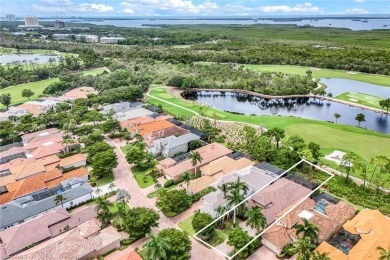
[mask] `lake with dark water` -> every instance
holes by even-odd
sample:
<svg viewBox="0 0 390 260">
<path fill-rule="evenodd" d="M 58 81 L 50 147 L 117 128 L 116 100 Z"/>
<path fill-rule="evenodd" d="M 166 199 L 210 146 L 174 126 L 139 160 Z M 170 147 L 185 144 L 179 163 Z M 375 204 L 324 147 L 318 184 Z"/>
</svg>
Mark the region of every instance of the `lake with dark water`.
<svg viewBox="0 0 390 260">
<path fill-rule="evenodd" d="M 37 54 L 8 54 L 6 55 L 0 55 L 0 63 L 1 65 L 5 65 L 13 62 L 18 61 L 22 63 L 24 60 L 28 62 L 26 63 L 29 64 L 31 60 L 35 64 L 39 64 L 48 63 L 50 58 L 54 58 L 57 62 L 60 56 L 53 55 Z"/>
<path fill-rule="evenodd" d="M 361 123 L 361 127 L 382 133 L 390 134 L 390 117 L 382 113 L 378 113 L 371 111 L 335 102 L 328 101 L 317 98 L 281 99 L 275 99 L 267 100 L 256 96 L 245 94 L 230 92 L 211 91 L 187 92 L 182 94 L 184 98 L 202 103 L 223 111 L 227 111 L 245 114 L 246 115 L 255 115 L 290 116 L 323 121 L 335 122 L 334 114 L 337 113 L 341 115 L 337 123 L 357 126 L 358 122 L 354 119 L 358 113 L 364 113 L 366 121 Z M 384 87 L 383 97 L 390 97 L 390 88 Z M 340 93 L 353 90 L 347 88 L 343 89 L 342 84 L 337 89 Z M 337 88 L 327 80 L 328 86 L 333 85 L 330 88 Z M 334 89 L 331 92 L 335 95 L 340 94 Z M 382 94 L 374 93 L 368 93 L 377 95 L 382 97 Z M 342 79 L 334 79 L 334 83 Z M 368 91 L 362 91 L 363 94 Z M 373 85 L 381 88 L 381 86 Z"/>
</svg>

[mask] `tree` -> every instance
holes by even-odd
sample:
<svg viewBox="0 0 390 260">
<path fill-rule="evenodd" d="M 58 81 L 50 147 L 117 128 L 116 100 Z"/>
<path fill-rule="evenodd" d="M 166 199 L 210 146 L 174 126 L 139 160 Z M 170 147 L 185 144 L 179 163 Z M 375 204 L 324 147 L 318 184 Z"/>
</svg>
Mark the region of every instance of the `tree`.
<svg viewBox="0 0 390 260">
<path fill-rule="evenodd" d="M 115 182 L 111 182 L 109 185 L 108 189 L 112 192 L 115 190 L 116 186 Z"/>
<path fill-rule="evenodd" d="M 170 242 L 167 239 L 154 236 L 148 233 L 147 238 L 149 239 L 147 243 L 146 243 L 144 247 L 145 249 L 143 256 L 145 260 L 160 260 L 168 259 L 167 252 L 170 248 L 171 246 Z"/>
<path fill-rule="evenodd" d="M 128 150 L 126 154 L 126 158 L 127 162 L 131 164 L 135 164 L 137 166 L 141 166 L 141 164 L 145 161 L 147 154 L 147 153 L 143 148 L 136 145 L 132 145 Z"/>
<path fill-rule="evenodd" d="M 379 260 L 389 260 L 390 258 L 390 245 L 389 245 L 387 250 L 386 250 L 382 247 L 378 246 L 376 249 L 379 251 L 380 255 L 378 259 Z"/>
<path fill-rule="evenodd" d="M 96 206 L 97 218 L 101 221 L 102 227 L 103 228 L 108 226 L 113 218 L 113 214 L 111 213 L 110 209 L 113 205 L 112 202 L 108 201 L 106 196 L 101 196 L 103 197 L 97 197 L 95 201 L 96 201 Z"/>
<path fill-rule="evenodd" d="M 361 113 L 358 113 L 355 118 L 356 121 L 358 121 L 358 127 L 360 127 L 360 123 L 363 122 L 367 121 L 365 119 L 365 115 Z"/>
<path fill-rule="evenodd" d="M 174 228 L 168 228 L 160 231 L 157 236 L 159 239 L 163 239 L 167 241 L 169 241 L 169 248 L 167 251 L 167 258 L 165 259 L 174 260 L 182 260 L 189 259 L 190 257 L 190 252 L 192 248 L 191 242 L 187 234 L 184 232 Z"/>
<path fill-rule="evenodd" d="M 85 138 L 84 142 L 86 146 L 89 146 L 94 144 L 98 142 L 100 142 L 104 140 L 104 138 L 101 134 L 100 131 L 95 131 L 91 133 Z"/>
<path fill-rule="evenodd" d="M 190 171 L 186 170 L 188 171 L 183 172 L 180 178 L 186 183 L 186 188 L 188 192 L 188 190 L 189 182 L 193 179 L 193 175 Z"/>
<path fill-rule="evenodd" d="M 245 199 L 245 195 L 246 195 L 249 189 L 246 183 L 241 181 L 240 177 L 238 177 L 236 181 L 232 183 L 229 183 L 229 194 L 226 196 L 227 204 L 230 208 L 235 207 L 241 202 Z M 242 214 L 244 209 L 245 209 L 245 205 L 243 202 L 239 207 L 235 208 L 234 208 L 233 212 L 234 216 L 233 215 L 234 221 L 232 222 L 236 223 L 236 212 L 238 208 L 238 214 Z"/>
<path fill-rule="evenodd" d="M 388 99 L 384 99 L 379 101 L 379 105 L 383 108 L 386 108 L 387 114 L 389 113 L 390 103 L 390 98 L 386 98 Z"/>
<path fill-rule="evenodd" d="M 0 103 L 4 105 L 5 107 L 6 105 L 7 111 L 11 103 L 11 94 L 7 93 L 0 95 Z"/>
<path fill-rule="evenodd" d="M 200 153 L 196 151 L 192 151 L 189 155 L 189 157 L 187 158 L 191 159 L 192 166 L 195 167 L 195 176 L 197 173 L 197 167 L 196 167 L 199 161 L 200 164 L 203 159 Z"/>
<path fill-rule="evenodd" d="M 303 237 L 309 237 L 314 242 L 312 243 L 316 243 L 318 239 L 319 231 L 320 231 L 318 227 L 311 223 L 306 219 L 303 218 L 303 224 L 296 224 L 295 226 L 296 232 L 296 236 L 297 236 L 302 233 L 303 235 Z"/>
<path fill-rule="evenodd" d="M 269 136 L 269 137 L 273 138 L 274 141 L 276 141 L 277 150 L 278 148 L 279 150 L 280 142 L 285 136 L 285 132 L 284 129 L 277 128 L 273 128 L 269 130 L 265 133 L 265 136 Z"/>
<path fill-rule="evenodd" d="M 120 226 L 121 230 L 123 229 L 123 225 L 124 219 L 125 218 L 127 214 L 126 205 L 125 203 L 118 203 L 117 207 L 117 211 L 114 214 L 115 219 L 118 221 Z"/>
<path fill-rule="evenodd" d="M 155 191 L 156 190 L 158 190 L 163 186 L 160 184 L 161 183 L 157 181 L 154 186 Z"/>
<path fill-rule="evenodd" d="M 337 124 L 337 120 L 342 116 L 338 113 L 334 113 L 334 116 L 336 120 L 336 124 Z"/>
<path fill-rule="evenodd" d="M 239 250 L 252 240 L 252 238 L 248 233 L 248 232 L 243 230 L 241 227 L 237 227 L 232 230 L 228 233 L 228 239 L 227 244 L 231 246 L 233 246 L 235 251 Z M 249 254 L 250 250 L 249 246 L 244 249 L 237 255 L 241 257 L 242 258 L 246 258 Z"/>
<path fill-rule="evenodd" d="M 192 199 L 190 195 L 184 190 L 173 190 L 169 191 L 165 190 L 163 190 L 159 193 L 156 204 L 159 208 L 166 216 L 171 217 L 172 217 L 185 210 L 189 208 L 192 204 Z"/>
<path fill-rule="evenodd" d="M 127 204 L 131 198 L 131 196 L 127 191 L 123 189 L 119 189 L 116 194 L 116 201 L 121 203 L 125 203 Z"/>
<path fill-rule="evenodd" d="M 105 133 L 111 133 L 116 131 L 120 131 L 121 129 L 121 127 L 119 121 L 115 119 L 109 119 L 100 125 L 100 129 Z"/>
<path fill-rule="evenodd" d="M 218 189 L 222 191 L 224 195 L 224 198 L 226 198 L 226 196 L 229 191 L 229 184 L 227 183 L 222 183 L 219 187 L 218 185 Z"/>
<path fill-rule="evenodd" d="M 141 207 L 130 208 L 127 213 L 124 219 L 123 228 L 124 231 L 129 234 L 129 237 L 134 240 L 136 240 L 142 237 L 151 232 L 151 229 L 158 226 L 158 221 L 160 217 L 158 213 L 154 210 L 149 208 Z"/>
<path fill-rule="evenodd" d="M 318 163 L 321 157 L 325 156 L 324 155 L 321 151 L 321 149 L 320 145 L 313 142 L 310 142 L 308 145 L 308 149 L 310 150 L 315 163 Z"/>
<path fill-rule="evenodd" d="M 59 194 L 55 196 L 54 201 L 56 205 L 61 204 L 62 208 L 63 206 L 63 201 L 68 199 L 64 198 L 66 197 L 63 197 L 63 195 Z"/>
<path fill-rule="evenodd" d="M 198 211 L 194 216 L 193 220 L 192 221 L 192 225 L 195 232 L 198 232 L 208 225 L 214 221 L 214 219 L 210 214 L 206 213 L 202 213 Z M 202 231 L 200 235 L 203 239 L 208 240 L 213 237 L 215 233 L 216 223 L 212 224 L 214 225 L 211 225 L 203 231 Z"/>
<path fill-rule="evenodd" d="M 315 260 L 332 260 L 328 255 L 330 254 L 327 252 L 322 253 L 316 252 L 312 255 L 312 258 L 310 259 Z"/>
<path fill-rule="evenodd" d="M 84 119 L 85 119 L 90 122 L 93 122 L 94 125 L 96 125 L 96 123 L 103 120 L 103 114 L 102 114 L 95 110 L 93 110 L 88 112 L 84 115 Z"/>
<path fill-rule="evenodd" d="M 34 92 L 30 89 L 25 89 L 23 90 L 22 91 L 22 95 L 23 97 L 27 97 L 28 99 L 29 101 L 31 96 L 32 97 L 34 94 Z"/>
<path fill-rule="evenodd" d="M 340 163 L 339 167 L 347 174 L 346 177 L 346 182 L 347 182 L 349 178 L 349 174 L 352 172 L 354 172 L 355 168 L 354 166 L 358 164 L 361 160 L 359 156 L 356 154 L 352 152 L 349 152 L 345 154 L 341 160 Z"/>
<path fill-rule="evenodd" d="M 246 224 L 252 228 L 252 229 L 256 229 L 257 233 L 265 227 L 267 223 L 267 220 L 263 214 L 261 208 L 257 206 L 254 206 L 245 212 L 245 216 L 247 219 Z"/>
<path fill-rule="evenodd" d="M 106 142 L 102 141 L 99 141 L 101 142 L 97 142 L 91 145 L 86 147 L 85 150 L 88 154 L 87 160 L 90 162 L 91 162 L 93 157 L 98 153 L 106 151 L 113 150 L 113 147 L 108 144 Z"/>
<path fill-rule="evenodd" d="M 114 151 L 110 150 L 107 151 L 101 152 L 100 152 L 94 155 L 92 162 L 93 173 L 94 175 L 99 177 L 99 178 L 112 174 L 113 169 L 118 166 L 117 157 Z"/>
<path fill-rule="evenodd" d="M 317 246 L 314 244 L 313 243 L 310 237 L 304 237 L 300 239 L 293 242 L 293 246 L 287 250 L 289 255 L 293 255 L 297 253 L 298 253 L 297 260 L 307 260 L 311 259 L 312 255 L 313 255 L 312 250 L 314 250 Z"/>
</svg>

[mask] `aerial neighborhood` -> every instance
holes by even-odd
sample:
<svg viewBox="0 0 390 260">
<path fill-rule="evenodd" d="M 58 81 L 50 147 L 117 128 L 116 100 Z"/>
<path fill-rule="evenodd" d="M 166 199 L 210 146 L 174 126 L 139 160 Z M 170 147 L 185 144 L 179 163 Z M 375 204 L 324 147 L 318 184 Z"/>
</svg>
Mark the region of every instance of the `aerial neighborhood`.
<svg viewBox="0 0 390 260">
<path fill-rule="evenodd" d="M 119 5 L 127 7 L 118 21 L 107 16 L 114 9 L 107 0 L 105 4 L 82 3 L 74 1 L 39 1 L 30 8 L 37 11 L 39 3 L 46 3 L 48 14 L 58 6 L 74 13 L 63 23 L 61 14 L 42 19 L 29 15 L 22 21 L 14 15 L 6 15 L 0 24 L 0 186 L 0 259 L 63 260 L 188 260 L 296 259 L 301 260 L 390 260 L 390 177 L 389 99 L 383 96 L 390 94 L 388 29 L 374 28 L 368 30 L 338 28 L 339 20 L 374 26 L 359 16 L 329 18 L 333 26 L 324 18 L 301 20 L 297 18 L 267 20 L 267 26 L 249 17 L 223 19 L 224 25 L 217 24 L 223 18 L 191 19 L 167 18 L 123 19 L 127 15 L 136 15 L 142 9 L 137 1 L 124 1 Z M 146 1 L 151 14 L 156 15 L 154 6 L 160 4 L 164 15 L 176 5 L 184 5 L 179 10 L 203 15 L 207 9 L 228 8 L 210 1 L 198 4 L 193 1 Z M 310 2 L 294 6 L 266 6 L 255 9 L 267 14 L 282 9 L 291 14 L 299 9 L 318 10 Z M 102 16 L 85 19 L 79 16 L 92 10 Z M 231 9 L 250 10 L 243 5 L 231 5 Z M 376 86 L 379 94 L 363 92 Z M 377 23 L 389 21 L 382 16 Z"/>
</svg>

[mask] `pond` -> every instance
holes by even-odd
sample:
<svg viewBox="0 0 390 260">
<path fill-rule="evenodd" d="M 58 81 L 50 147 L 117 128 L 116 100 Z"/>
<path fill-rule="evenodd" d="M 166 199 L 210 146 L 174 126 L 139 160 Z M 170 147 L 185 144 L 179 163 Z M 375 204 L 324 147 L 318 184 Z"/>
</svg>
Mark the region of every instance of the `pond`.
<svg viewBox="0 0 390 260">
<path fill-rule="evenodd" d="M 54 58 L 56 62 L 60 56 L 53 55 L 37 54 L 10 54 L 6 55 L 1 55 L 0 58 L 0 64 L 2 65 L 6 65 L 16 61 L 19 61 L 22 65 L 24 60 L 28 64 L 32 62 L 35 64 L 38 64 L 49 63 L 49 59 L 53 59 Z"/>
<path fill-rule="evenodd" d="M 209 91 L 200 91 L 196 92 L 186 92 L 182 94 L 184 98 L 206 104 L 220 110 L 225 111 L 240 113 L 247 115 L 274 115 L 291 116 L 317 120 L 335 122 L 334 114 L 337 113 L 342 116 L 338 119 L 338 123 L 357 126 L 357 122 L 355 118 L 358 113 L 364 113 L 366 121 L 361 123 L 361 127 L 383 133 L 390 134 L 390 117 L 383 114 L 335 102 L 325 101 L 318 99 L 309 98 L 287 99 L 274 99 L 268 100 L 255 96 L 246 94 L 231 92 Z"/>
<path fill-rule="evenodd" d="M 334 78 L 321 78 L 319 82 L 323 83 L 327 86 L 326 91 L 328 93 L 332 93 L 333 97 L 345 92 L 350 92 L 363 93 L 372 95 L 384 98 L 390 98 L 390 87 L 387 87 L 358 81 L 346 79 Z"/>
</svg>

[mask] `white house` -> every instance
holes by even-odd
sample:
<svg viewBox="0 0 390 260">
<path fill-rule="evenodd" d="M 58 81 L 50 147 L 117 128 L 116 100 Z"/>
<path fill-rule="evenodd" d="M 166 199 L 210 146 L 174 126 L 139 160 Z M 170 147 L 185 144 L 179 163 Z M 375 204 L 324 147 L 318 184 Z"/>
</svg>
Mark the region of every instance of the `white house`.
<svg viewBox="0 0 390 260">
<path fill-rule="evenodd" d="M 190 133 L 176 137 L 177 136 L 172 136 L 155 140 L 153 143 L 153 146 L 149 148 L 149 152 L 155 155 L 157 155 L 161 154 L 166 157 L 170 157 L 180 152 L 187 152 L 188 148 L 188 143 L 195 140 L 199 140 L 201 138 L 200 137 L 194 134 Z"/>
</svg>

